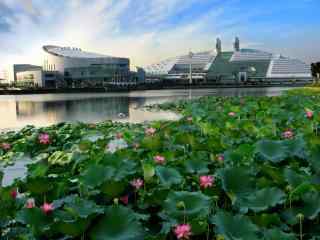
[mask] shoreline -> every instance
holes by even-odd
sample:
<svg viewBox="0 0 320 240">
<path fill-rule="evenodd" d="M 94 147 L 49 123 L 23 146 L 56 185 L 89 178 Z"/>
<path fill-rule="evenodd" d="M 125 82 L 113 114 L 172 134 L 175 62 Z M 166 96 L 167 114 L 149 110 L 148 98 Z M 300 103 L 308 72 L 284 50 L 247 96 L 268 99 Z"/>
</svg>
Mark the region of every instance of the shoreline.
<svg viewBox="0 0 320 240">
<path fill-rule="evenodd" d="M 285 87 L 293 87 L 291 88 L 299 87 L 303 87 L 307 85 L 305 84 L 258 84 L 238 85 L 234 84 L 230 85 L 205 84 L 204 84 L 202 85 L 166 85 L 162 86 L 158 85 L 141 85 L 132 87 L 123 87 L 101 88 L 75 88 L 53 89 L 32 89 L 10 90 L 0 90 L 0 95 L 17 95 L 40 94 L 59 94 L 63 93 L 63 94 L 86 93 L 114 93 L 125 92 L 125 93 L 138 91 L 157 90 L 168 90 L 191 89 L 210 89 L 215 88 L 215 89 L 244 88 L 262 88 Z"/>
</svg>

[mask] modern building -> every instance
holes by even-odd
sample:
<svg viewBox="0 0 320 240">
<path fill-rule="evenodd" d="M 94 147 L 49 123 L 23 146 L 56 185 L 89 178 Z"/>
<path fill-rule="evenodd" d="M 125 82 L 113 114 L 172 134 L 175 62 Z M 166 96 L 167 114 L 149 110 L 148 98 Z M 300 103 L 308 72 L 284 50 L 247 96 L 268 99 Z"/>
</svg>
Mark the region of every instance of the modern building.
<svg viewBox="0 0 320 240">
<path fill-rule="evenodd" d="M 302 82 L 307 82 L 312 81 L 311 71 L 311 67 L 307 64 L 300 60 L 286 57 L 279 54 L 274 54 L 260 50 L 252 49 L 240 48 L 240 40 L 236 38 L 233 51 L 222 51 L 221 41 L 217 38 L 217 44 L 216 49 L 217 55 L 209 67 L 207 74 L 207 82 L 228 83 L 232 84 L 236 83 L 261 82 L 273 83 Z"/>
<path fill-rule="evenodd" d="M 206 52 L 190 53 L 185 55 L 172 58 L 162 61 L 156 64 L 153 64 L 149 66 L 145 67 L 146 74 L 146 78 L 152 81 L 156 79 L 160 79 L 164 80 L 177 82 L 186 81 L 190 79 L 190 72 L 193 72 L 191 77 L 195 82 L 204 81 L 205 77 L 206 77 L 206 73 L 210 66 L 216 55 L 214 51 L 204 51 Z"/>
<path fill-rule="evenodd" d="M 4 74 L 6 81 L 7 84 L 16 84 L 18 81 L 17 74 L 23 72 L 34 71 L 39 72 L 37 71 L 42 71 L 42 67 L 40 66 L 33 65 L 27 64 L 12 64 L 5 69 Z M 35 81 L 39 82 L 43 80 L 38 79 Z M 19 79 L 22 80 L 22 78 Z M 30 82 L 29 79 L 28 82 Z M 20 83 L 22 82 L 20 81 L 19 81 Z M 38 77 L 38 74 L 37 75 Z"/>
<path fill-rule="evenodd" d="M 243 84 L 252 82 L 256 83 L 260 82 L 273 83 L 302 82 L 304 83 L 312 81 L 311 70 L 310 66 L 300 60 L 285 57 L 280 54 L 274 54 L 254 49 L 241 48 L 239 37 L 235 39 L 233 51 L 223 51 L 221 41 L 218 37 L 215 51 L 200 52 L 173 58 L 145 67 L 146 74 L 146 78 L 152 81 L 156 79 L 167 81 L 190 83 L 203 82 L 222 84 Z"/>
<path fill-rule="evenodd" d="M 45 86 L 45 84 L 43 76 L 43 72 L 41 68 L 37 70 L 32 70 L 20 72 L 17 72 L 16 77 L 17 79 L 15 83 L 16 86 L 31 87 L 39 87 L 41 88 Z"/>
<path fill-rule="evenodd" d="M 130 72 L 130 59 L 117 57 L 82 51 L 80 48 L 62 47 L 48 45 L 43 47 L 45 55 L 44 54 L 43 70 L 49 72 L 58 72 L 63 80 L 68 87 L 103 87 L 110 84 L 129 84 L 133 81 Z"/>
</svg>

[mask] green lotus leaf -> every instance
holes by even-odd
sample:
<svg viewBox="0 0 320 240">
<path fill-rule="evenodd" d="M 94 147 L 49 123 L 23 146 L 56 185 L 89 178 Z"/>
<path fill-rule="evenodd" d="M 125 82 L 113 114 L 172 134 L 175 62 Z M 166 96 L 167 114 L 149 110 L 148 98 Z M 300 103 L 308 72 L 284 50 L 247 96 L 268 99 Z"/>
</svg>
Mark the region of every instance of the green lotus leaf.
<svg viewBox="0 0 320 240">
<path fill-rule="evenodd" d="M 106 209 L 105 214 L 102 218 L 100 218 L 90 231 L 90 238 L 94 240 L 139 240 L 144 239 L 144 232 L 142 226 L 136 218 L 132 210 L 121 206 L 111 206 Z"/>
<path fill-rule="evenodd" d="M 104 212 L 103 208 L 99 206 L 94 202 L 89 200 L 83 199 L 78 196 L 74 195 L 70 196 L 69 196 L 64 199 L 64 209 L 71 214 L 80 218 L 86 218 L 91 215 L 94 214 L 101 214 Z"/>
<path fill-rule="evenodd" d="M 111 198 L 118 197 L 123 193 L 127 185 L 124 181 L 106 181 L 101 187 L 101 191 Z"/>
<path fill-rule="evenodd" d="M 229 194 L 229 196 L 233 196 L 234 195 L 238 196 L 247 195 L 253 191 L 254 190 L 250 174 L 247 168 L 226 168 L 219 171 L 218 172 L 219 175 L 222 181 L 222 184 L 223 190 Z M 236 199 L 232 199 L 230 200 L 234 200 Z"/>
<path fill-rule="evenodd" d="M 155 150 L 161 147 L 162 143 L 161 138 L 158 136 L 153 136 L 151 137 L 145 137 L 141 143 L 141 147 L 145 149 L 150 149 Z"/>
<path fill-rule="evenodd" d="M 172 185 L 180 184 L 182 181 L 182 177 L 178 171 L 173 168 L 158 166 L 156 169 L 156 173 L 160 180 L 161 185 L 166 186 L 164 187 L 169 187 Z"/>
<path fill-rule="evenodd" d="M 278 163 L 286 159 L 288 155 L 287 152 L 287 148 L 283 143 L 282 141 L 260 140 L 262 141 L 257 142 L 256 147 L 256 152 L 264 159 L 270 161 L 274 163 Z"/>
<path fill-rule="evenodd" d="M 264 234 L 264 239 L 267 240 L 295 240 L 297 239 L 294 234 L 290 233 L 290 234 L 282 232 L 282 231 L 276 228 L 275 229 L 267 230 Z"/>
<path fill-rule="evenodd" d="M 286 168 L 284 171 L 284 175 L 285 179 L 290 185 L 291 186 L 295 188 L 299 186 L 301 183 L 306 182 L 309 180 L 307 177 L 297 173 L 297 172 L 289 168 Z"/>
<path fill-rule="evenodd" d="M 24 208 L 18 212 L 17 213 L 16 217 L 16 221 L 21 223 L 27 225 L 31 226 L 34 233 L 38 235 L 39 234 L 43 233 L 45 231 L 50 229 L 50 225 L 52 224 L 52 218 L 45 215 L 40 208 L 34 208 L 30 209 Z"/>
<path fill-rule="evenodd" d="M 189 159 L 185 161 L 185 167 L 187 172 L 189 173 L 193 173 L 204 174 L 209 172 L 208 166 L 209 164 L 210 163 L 202 159 L 198 159 L 193 157 L 194 158 Z"/>
<path fill-rule="evenodd" d="M 267 213 L 263 213 L 261 214 L 252 216 L 251 218 L 254 223 L 258 226 L 261 227 L 268 228 L 272 226 L 277 226 L 281 225 L 281 223 L 280 216 L 276 213 L 269 214 Z"/>
<path fill-rule="evenodd" d="M 306 143 L 302 137 L 301 137 L 285 142 L 285 144 L 287 147 L 288 152 L 290 156 L 297 157 L 302 159 L 306 159 L 307 157 L 307 152 Z"/>
<path fill-rule="evenodd" d="M 55 222 L 54 227 L 57 231 L 66 235 L 74 237 L 80 236 L 82 234 L 87 230 L 92 219 L 88 218 L 83 219 L 79 219 L 69 213 L 70 212 L 60 210 L 56 210 L 54 213 Z"/>
<path fill-rule="evenodd" d="M 312 168 L 316 173 L 320 174 L 320 149 L 318 146 L 316 149 L 312 150 L 311 156 L 308 159 L 309 162 Z"/>
<path fill-rule="evenodd" d="M 171 192 L 168 196 L 163 205 L 164 212 L 169 216 L 175 219 L 180 220 L 184 219 L 185 216 L 191 218 L 198 217 L 198 218 L 206 216 L 209 214 L 210 204 L 210 198 L 200 192 L 187 192 L 183 191 L 181 192 Z"/>
<path fill-rule="evenodd" d="M 109 157 L 111 156 L 107 156 L 104 158 L 104 162 L 105 166 L 110 168 L 114 170 L 113 177 L 112 175 L 112 180 L 119 181 L 120 181 L 127 177 L 128 176 L 135 174 L 137 170 L 137 163 L 134 161 L 117 157 L 115 156 Z"/>
<path fill-rule="evenodd" d="M 70 163 L 72 159 L 72 153 L 66 153 L 62 151 L 55 151 L 48 159 L 48 163 L 51 165 L 59 165 L 63 166 Z"/>
<path fill-rule="evenodd" d="M 143 168 L 144 178 L 145 181 L 150 181 L 153 177 L 155 174 L 155 169 L 153 165 L 151 164 L 143 164 Z"/>
<path fill-rule="evenodd" d="M 249 218 L 245 216 L 241 215 L 233 215 L 229 213 L 221 211 L 214 216 L 211 220 L 214 225 L 216 225 L 216 230 L 215 228 L 216 233 L 223 236 L 225 240 L 258 240 L 257 233 L 259 230 L 259 228 L 251 222 Z"/>
<path fill-rule="evenodd" d="M 286 196 L 284 192 L 277 188 L 264 188 L 266 189 L 259 190 L 253 193 L 252 193 L 247 197 L 241 198 L 236 201 L 236 204 L 239 208 L 242 213 L 247 213 L 249 209 L 257 213 L 258 212 L 264 211 L 279 204 L 281 204 L 285 202 L 286 198 L 285 199 Z"/>
<path fill-rule="evenodd" d="M 297 207 L 293 207 L 289 209 L 287 209 L 282 212 L 282 216 L 288 224 L 293 225 L 299 224 L 299 220 L 297 216 L 299 214 L 301 214 L 306 218 L 313 220 L 319 215 L 320 211 L 320 193 L 316 192 L 311 192 L 306 194 L 302 197 L 302 202 L 301 206 Z"/>
<path fill-rule="evenodd" d="M 53 189 L 53 185 L 49 178 L 38 178 L 34 179 L 28 179 L 27 183 L 26 184 L 26 188 L 31 192 L 37 194 L 43 194 L 48 192 Z"/>
<path fill-rule="evenodd" d="M 83 172 L 80 179 L 83 184 L 88 187 L 93 188 L 99 186 L 105 182 L 106 180 L 111 179 L 114 174 L 115 171 L 114 168 L 106 167 L 102 165 L 91 165 Z"/>
</svg>

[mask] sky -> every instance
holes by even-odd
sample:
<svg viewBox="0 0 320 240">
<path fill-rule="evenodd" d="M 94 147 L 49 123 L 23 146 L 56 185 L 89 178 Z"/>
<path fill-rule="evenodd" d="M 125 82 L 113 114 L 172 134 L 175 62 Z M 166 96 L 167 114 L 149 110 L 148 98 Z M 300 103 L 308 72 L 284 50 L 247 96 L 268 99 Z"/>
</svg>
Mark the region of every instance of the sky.
<svg viewBox="0 0 320 240">
<path fill-rule="evenodd" d="M 54 45 L 78 47 L 90 51 L 104 54 L 130 58 L 132 66 L 144 66 L 191 51 L 195 52 L 214 49 L 216 38 L 221 38 L 224 50 L 230 50 L 235 36 L 240 37 L 241 47 L 248 47 L 282 54 L 289 57 L 301 59 L 308 63 L 320 60 L 320 14 L 320 0 L 182 0 L 0 0 L 0 69 L 8 64 L 17 63 L 24 63 L 41 64 L 43 45 Z"/>
</svg>

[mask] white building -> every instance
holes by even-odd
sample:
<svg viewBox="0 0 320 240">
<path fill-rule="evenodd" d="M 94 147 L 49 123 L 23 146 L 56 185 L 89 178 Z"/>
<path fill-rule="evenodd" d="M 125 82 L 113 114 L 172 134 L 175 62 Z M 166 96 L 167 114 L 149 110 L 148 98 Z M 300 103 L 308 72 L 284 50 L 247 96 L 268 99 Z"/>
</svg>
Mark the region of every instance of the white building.
<svg viewBox="0 0 320 240">
<path fill-rule="evenodd" d="M 43 71 L 54 71 L 59 73 L 67 83 L 68 86 L 72 85 L 72 87 L 85 87 L 104 86 L 107 84 L 119 84 L 131 82 L 132 77 L 130 73 L 130 60 L 127 58 L 116 57 L 100 54 L 83 51 L 79 48 L 63 47 L 48 45 L 43 47 L 44 53 Z"/>
<path fill-rule="evenodd" d="M 30 86 L 43 87 L 45 86 L 43 76 L 43 72 L 40 68 L 40 70 L 33 70 L 21 72 L 16 73 L 17 77 L 16 83 L 17 85 Z"/>
</svg>

